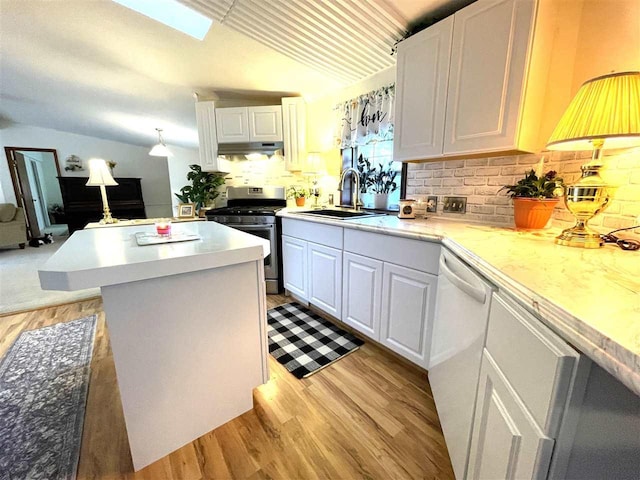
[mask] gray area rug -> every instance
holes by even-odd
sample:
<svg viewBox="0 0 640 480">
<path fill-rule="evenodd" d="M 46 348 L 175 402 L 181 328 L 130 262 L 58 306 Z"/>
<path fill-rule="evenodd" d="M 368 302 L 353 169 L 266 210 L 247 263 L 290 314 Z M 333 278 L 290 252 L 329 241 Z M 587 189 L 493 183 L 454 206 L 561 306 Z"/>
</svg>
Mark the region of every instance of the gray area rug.
<svg viewBox="0 0 640 480">
<path fill-rule="evenodd" d="M 74 479 L 77 471 L 96 324 L 96 315 L 85 318 L 22 333 L 0 363 L 0 480 L 35 479 Z"/>
<path fill-rule="evenodd" d="M 17 248 L 0 248 L 0 315 L 30 310 L 100 297 L 100 288 L 94 288 L 70 292 L 58 291 L 46 291 L 41 289 L 37 270 L 58 250 L 67 237 L 55 237 L 55 243 L 45 245 L 35 248 L 27 246 L 24 250 Z"/>
</svg>

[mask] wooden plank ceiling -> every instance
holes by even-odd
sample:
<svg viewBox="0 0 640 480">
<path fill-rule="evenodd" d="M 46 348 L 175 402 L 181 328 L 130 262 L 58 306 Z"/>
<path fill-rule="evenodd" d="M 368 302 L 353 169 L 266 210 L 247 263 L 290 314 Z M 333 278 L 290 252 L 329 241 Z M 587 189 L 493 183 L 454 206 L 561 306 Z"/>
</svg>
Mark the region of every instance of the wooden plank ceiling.
<svg viewBox="0 0 640 480">
<path fill-rule="evenodd" d="M 392 47 L 405 33 L 408 23 L 402 16 L 383 0 L 178 0 L 186 5 L 216 21 L 248 36 L 295 60 L 347 84 L 355 82 L 387 68 L 395 64 L 395 57 L 391 56 Z"/>
</svg>

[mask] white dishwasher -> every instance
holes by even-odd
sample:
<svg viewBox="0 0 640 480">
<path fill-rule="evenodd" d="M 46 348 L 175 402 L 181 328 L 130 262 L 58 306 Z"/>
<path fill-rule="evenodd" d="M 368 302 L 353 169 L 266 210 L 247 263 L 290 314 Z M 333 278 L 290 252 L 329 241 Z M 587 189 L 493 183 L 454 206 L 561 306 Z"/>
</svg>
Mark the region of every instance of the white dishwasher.
<svg viewBox="0 0 640 480">
<path fill-rule="evenodd" d="M 438 285 L 428 376 L 454 471 L 456 478 L 460 480 L 465 478 L 482 353 L 485 341 L 493 287 L 448 250 L 443 248 L 440 258 Z"/>
</svg>

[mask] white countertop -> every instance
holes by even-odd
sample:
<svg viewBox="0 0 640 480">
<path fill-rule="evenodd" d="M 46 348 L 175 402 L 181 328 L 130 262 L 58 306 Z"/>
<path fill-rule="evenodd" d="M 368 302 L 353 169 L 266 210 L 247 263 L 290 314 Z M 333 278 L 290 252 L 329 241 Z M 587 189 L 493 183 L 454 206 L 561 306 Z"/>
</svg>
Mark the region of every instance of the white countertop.
<svg viewBox="0 0 640 480">
<path fill-rule="evenodd" d="M 617 378 L 635 393 L 640 395 L 640 252 L 624 251 L 612 244 L 593 250 L 561 246 L 554 243 L 554 238 L 560 231 L 556 229 L 533 231 L 518 231 L 514 229 L 467 223 L 434 217 L 427 219 L 401 220 L 394 216 L 379 216 L 353 220 L 337 220 L 296 214 L 294 210 L 282 210 L 279 216 L 428 241 L 438 241 L 455 253 L 497 286 L 539 317 L 550 328 Z"/>
<path fill-rule="evenodd" d="M 270 246 L 267 240 L 212 222 L 187 222 L 172 225 L 173 233 L 191 233 L 200 235 L 200 240 L 144 246 L 138 246 L 134 237 L 137 232 L 155 233 L 155 225 L 143 225 L 126 227 L 93 229 L 76 231 L 39 271 L 41 287 L 45 290 L 60 290 L 69 291 L 124 283 L 226 266 L 265 258 L 270 252 Z"/>
</svg>

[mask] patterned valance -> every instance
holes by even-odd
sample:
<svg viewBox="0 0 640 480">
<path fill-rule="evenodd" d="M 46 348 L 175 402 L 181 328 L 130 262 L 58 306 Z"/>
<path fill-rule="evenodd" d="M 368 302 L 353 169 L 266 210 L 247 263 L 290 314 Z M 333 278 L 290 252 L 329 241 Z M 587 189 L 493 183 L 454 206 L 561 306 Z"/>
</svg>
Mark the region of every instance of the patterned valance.
<svg viewBox="0 0 640 480">
<path fill-rule="evenodd" d="M 335 144 L 341 148 L 348 148 L 373 142 L 393 139 L 394 108 L 395 98 L 395 84 L 391 84 L 334 106 L 336 117 Z"/>
</svg>

